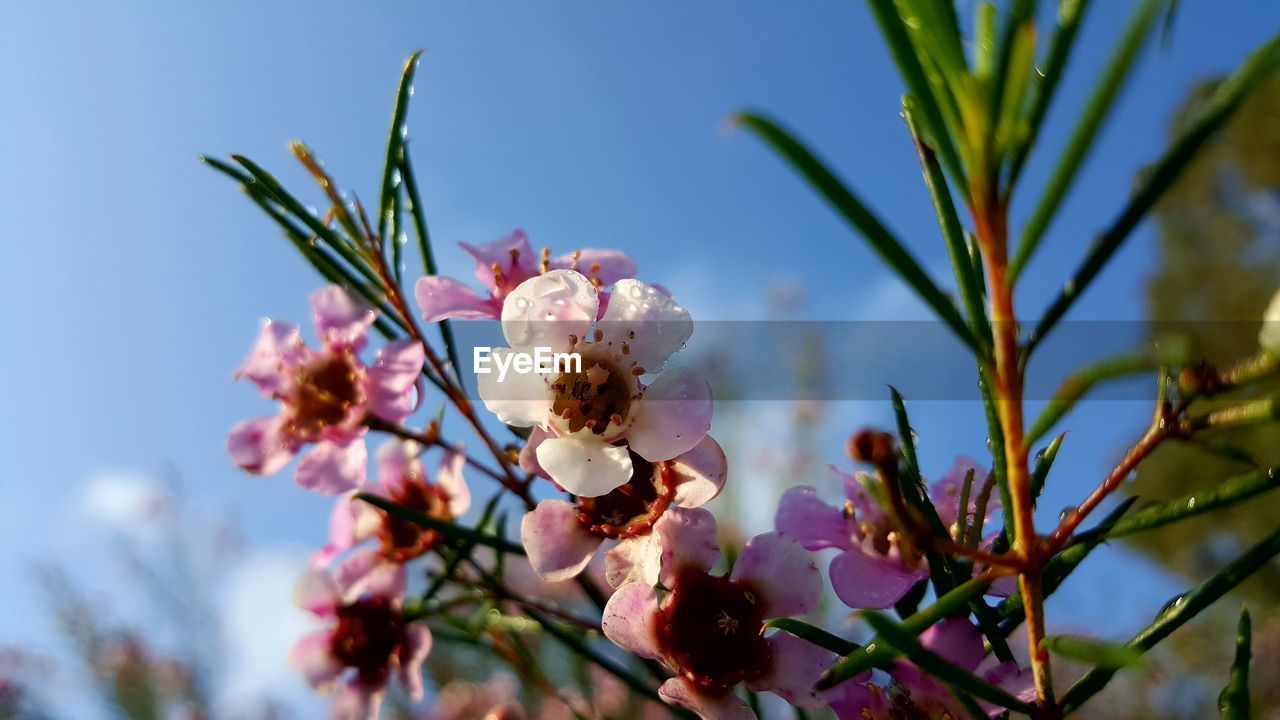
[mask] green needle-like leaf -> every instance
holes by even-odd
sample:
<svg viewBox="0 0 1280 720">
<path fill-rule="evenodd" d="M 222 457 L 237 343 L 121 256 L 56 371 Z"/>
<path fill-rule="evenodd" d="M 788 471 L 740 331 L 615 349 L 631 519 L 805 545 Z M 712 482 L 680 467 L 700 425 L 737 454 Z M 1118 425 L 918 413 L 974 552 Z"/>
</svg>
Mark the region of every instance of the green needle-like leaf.
<svg viewBox="0 0 1280 720">
<path fill-rule="evenodd" d="M 1137 9 L 1098 84 L 1087 102 L 1063 153 L 1030 219 L 1024 229 L 1009 269 L 1011 281 L 1015 280 L 1038 245 L 1093 145 L 1098 133 L 1129 76 L 1135 59 L 1151 33 L 1164 0 L 1144 0 Z"/>
<path fill-rule="evenodd" d="M 1047 478 L 1065 435 L 1061 434 L 1037 455 L 1037 460 L 1030 479 L 1031 494 L 1033 501 L 1037 500 L 1043 490 Z"/>
<path fill-rule="evenodd" d="M 399 190 L 397 176 L 400 172 L 401 157 L 404 151 L 404 141 L 407 136 L 406 117 L 412 92 L 412 83 L 422 51 L 420 50 L 412 54 L 407 61 L 403 70 L 395 101 L 388 140 L 381 187 L 378 220 L 378 235 L 384 243 L 388 241 L 387 232 L 394 210 L 395 198 Z M 391 237 L 390 242 L 397 243 L 397 238 Z"/>
<path fill-rule="evenodd" d="M 835 635 L 827 631 L 794 618 L 775 618 L 764 623 L 764 628 L 775 628 L 841 655 L 848 655 L 860 649 L 860 645 Z"/>
<path fill-rule="evenodd" d="M 507 553 L 518 555 L 525 555 L 524 548 L 501 537 L 485 533 L 432 517 L 407 507 L 396 504 L 378 496 L 365 493 L 356 493 L 355 498 L 375 506 L 398 518 L 438 532 L 451 540 L 485 546 Z"/>
<path fill-rule="evenodd" d="M 1032 444 L 1041 438 L 1093 388 L 1106 381 L 1157 370 L 1162 365 L 1179 364 L 1182 358 L 1165 357 L 1165 352 L 1160 358 L 1149 354 L 1141 353 L 1106 359 L 1080 369 L 1066 378 L 1055 392 L 1053 397 L 1027 433 L 1027 443 Z"/>
<path fill-rule="evenodd" d="M 744 113 L 736 117 L 737 122 L 756 133 L 789 162 L 869 243 L 874 251 L 887 263 L 956 334 L 974 352 L 981 353 L 980 347 L 954 304 L 938 287 L 909 252 L 865 205 L 809 150 L 788 132 L 770 120 L 756 114 Z"/>
<path fill-rule="evenodd" d="M 1251 720 L 1251 704 L 1249 690 L 1249 667 L 1251 659 L 1251 623 L 1250 616 L 1246 608 L 1242 607 L 1239 620 L 1235 655 L 1230 674 L 1229 681 L 1220 698 L 1220 707 L 1223 720 Z"/>
<path fill-rule="evenodd" d="M 1027 714 L 1033 711 L 1033 707 L 1004 690 L 976 676 L 926 648 L 920 643 L 915 634 L 883 613 L 870 611 L 863 613 L 864 619 L 879 636 L 906 655 L 909 660 L 926 672 L 954 688 L 980 699 Z"/>
<path fill-rule="evenodd" d="M 1163 193 L 1169 188 L 1214 133 L 1222 127 L 1240 105 L 1280 64 L 1280 36 L 1276 36 L 1249 56 L 1245 61 L 1216 91 L 1203 109 L 1198 119 L 1177 138 L 1159 161 L 1147 172 L 1117 219 L 1091 245 L 1083 261 L 1039 322 L 1028 341 L 1027 350 L 1028 354 L 1038 345 L 1070 308 Z"/>
<path fill-rule="evenodd" d="M 1087 663 L 1103 668 L 1118 669 L 1138 664 L 1142 658 L 1142 653 L 1124 644 L 1111 643 L 1083 636 L 1067 635 L 1045 637 L 1041 644 L 1043 648 L 1062 657 Z"/>
<path fill-rule="evenodd" d="M 1157 620 L 1134 636 L 1127 644 L 1142 653 L 1150 649 L 1234 588 L 1260 568 L 1269 563 L 1280 553 L 1280 529 L 1251 548 L 1230 564 L 1195 588 L 1171 602 L 1161 613 Z M 1071 713 L 1104 687 L 1115 674 L 1115 670 L 1095 668 L 1074 684 L 1062 698 L 1061 703 L 1065 713 Z"/>
</svg>

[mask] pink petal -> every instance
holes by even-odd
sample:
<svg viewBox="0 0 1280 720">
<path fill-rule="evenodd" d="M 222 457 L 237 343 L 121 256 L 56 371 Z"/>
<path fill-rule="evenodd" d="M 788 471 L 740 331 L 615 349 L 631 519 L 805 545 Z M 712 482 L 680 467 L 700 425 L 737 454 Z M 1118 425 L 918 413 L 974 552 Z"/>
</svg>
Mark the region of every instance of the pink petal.
<svg viewBox="0 0 1280 720">
<path fill-rule="evenodd" d="M 359 676 L 355 676 L 339 687 L 333 701 L 332 716 L 336 720 L 378 720 L 382 701 L 385 694 L 385 687 L 371 686 L 360 680 Z"/>
<path fill-rule="evenodd" d="M 415 475 L 420 480 L 423 476 L 421 465 L 418 457 L 421 447 L 417 442 L 396 439 L 391 439 L 379 446 L 375 454 L 378 480 L 384 491 L 384 495 L 389 496 L 401 492 L 411 477 Z"/>
<path fill-rule="evenodd" d="M 814 551 L 830 548 L 848 549 L 851 545 L 851 528 L 841 509 L 829 505 L 818 498 L 814 488 L 806 486 L 797 486 L 786 491 L 780 500 L 775 516 L 775 529 L 795 537 L 806 550 Z"/>
<path fill-rule="evenodd" d="M 357 437 L 344 443 L 325 441 L 319 443 L 299 461 L 294 480 L 303 488 L 326 494 L 337 494 L 357 488 L 364 483 L 367 471 L 367 452 L 364 437 Z"/>
<path fill-rule="evenodd" d="M 659 695 L 667 702 L 694 712 L 703 720 L 756 720 L 756 716 L 745 702 L 730 692 L 715 694 L 705 694 L 697 689 L 682 677 L 668 679 L 659 687 Z"/>
<path fill-rule="evenodd" d="M 511 235 L 493 242 L 476 246 L 465 243 L 459 244 L 476 262 L 476 278 L 491 292 L 510 289 L 537 272 L 540 259 L 533 251 L 526 235 L 522 230 L 516 230 Z M 507 282 L 504 288 L 498 288 L 495 284 L 493 265 L 500 267 Z"/>
<path fill-rule="evenodd" d="M 832 559 L 829 570 L 832 587 L 841 601 L 851 608 L 860 609 L 882 609 L 890 607 L 899 600 L 918 582 L 928 577 L 928 571 L 905 569 L 897 561 L 879 555 L 873 556 L 857 548 L 846 551 Z"/>
<path fill-rule="evenodd" d="M 425 352 L 421 343 L 413 340 L 404 340 L 391 343 L 379 350 L 374 363 L 367 374 L 369 409 L 379 417 L 392 423 L 402 421 L 416 410 L 420 400 L 415 390 L 415 385 L 423 370 Z"/>
<path fill-rule="evenodd" d="M 752 583 L 761 597 L 766 618 L 806 614 L 814 609 L 820 601 L 823 587 L 820 572 L 811 557 L 797 541 L 790 536 L 774 532 L 758 535 L 747 542 L 733 568 L 732 579 Z"/>
<path fill-rule="evenodd" d="M 676 484 L 673 502 L 682 507 L 698 507 L 715 498 L 723 489 L 727 476 L 727 461 L 722 447 L 708 434 L 692 449 L 674 458 L 671 462 Z"/>
<path fill-rule="evenodd" d="M 822 707 L 826 703 L 815 689 L 815 685 L 824 671 L 834 663 L 836 654 L 785 632 L 776 632 L 767 639 L 772 652 L 770 671 L 766 675 L 749 684 L 750 689 L 757 691 L 768 691 L 778 695 L 795 707 L 808 708 Z"/>
<path fill-rule="evenodd" d="M 867 718 L 882 718 L 884 710 L 883 699 L 878 690 L 873 697 L 871 688 L 863 681 L 849 680 L 824 693 L 825 698 L 838 720 L 867 720 Z"/>
<path fill-rule="evenodd" d="M 607 341 L 613 341 L 616 347 L 625 341 L 629 347 L 629 359 L 649 374 L 660 372 L 670 355 L 683 347 L 693 333 L 693 322 L 687 310 L 677 304 L 670 296 L 639 280 L 623 279 L 614 284 L 607 310 L 598 326 Z"/>
<path fill-rule="evenodd" d="M 968 671 L 973 671 L 981 662 L 985 655 L 981 635 L 976 627 L 966 618 L 955 617 L 943 620 L 931 626 L 920 635 L 920 642 L 926 648 Z"/>
<path fill-rule="evenodd" d="M 406 637 L 405 644 L 400 653 L 400 667 L 401 679 L 411 700 L 416 701 L 422 699 L 424 692 L 422 674 L 422 666 L 429 654 L 432 647 L 432 636 L 427 625 L 421 621 L 409 625 L 406 629 Z"/>
<path fill-rule="evenodd" d="M 467 457 L 464 447 L 460 444 L 446 449 L 437 472 L 436 482 L 448 497 L 448 511 L 455 518 L 461 517 L 469 509 L 471 502 L 471 494 L 463 473 Z"/>
<path fill-rule="evenodd" d="M 415 296 L 421 312 L 422 319 L 428 323 L 449 319 L 473 320 L 498 318 L 500 311 L 500 304 L 488 297 L 483 297 L 472 289 L 456 279 L 438 276 L 428 276 L 419 279 L 414 286 Z"/>
<path fill-rule="evenodd" d="M 575 506 L 563 500 L 547 499 L 540 502 L 534 510 L 526 514 L 521 523 L 521 540 L 533 568 L 545 581 L 554 582 L 566 580 L 577 575 L 587 566 L 601 542 L 600 538 L 589 534 L 577 519 Z"/>
<path fill-rule="evenodd" d="M 487 372 L 477 372 L 476 377 L 477 392 L 487 408 L 504 424 L 520 427 L 533 427 L 547 422 L 551 403 L 550 390 L 543 376 L 535 372 L 519 373 L 512 366 L 505 376 L 501 376 L 498 369 L 500 363 L 515 352 L 509 348 L 497 348 L 492 350 L 492 359 Z"/>
<path fill-rule="evenodd" d="M 1036 701 L 1036 691 L 1034 685 L 1034 678 L 1030 670 L 1022 668 L 1015 662 L 1009 661 L 1000 663 L 982 673 L 982 677 L 989 682 L 1005 690 L 1021 700 L 1031 703 Z M 981 705 L 988 710 L 990 717 L 996 717 L 1003 710 L 993 705 L 983 702 Z"/>
<path fill-rule="evenodd" d="M 322 569 L 311 568 L 305 571 L 295 584 L 293 591 L 293 601 L 296 606 L 321 617 L 328 617 L 332 615 L 335 607 L 341 600 L 341 589 L 330 573 Z"/>
<path fill-rule="evenodd" d="M 554 433 L 540 427 L 534 426 L 519 454 L 519 466 L 526 472 L 549 480 L 550 476 L 541 466 L 538 462 L 536 455 L 537 448 L 545 439 L 557 437 Z"/>
<path fill-rule="evenodd" d="M 278 416 L 257 418 L 242 421 L 233 427 L 227 438 L 226 447 L 234 462 L 245 471 L 260 475 L 271 475 L 283 468 L 295 455 L 296 447 L 292 441 L 282 433 L 282 420 Z"/>
<path fill-rule="evenodd" d="M 703 508 L 684 508 L 673 506 L 667 509 L 655 525 L 653 532 L 661 549 L 661 562 L 660 581 L 669 588 L 676 577 L 683 569 L 692 568 L 709 571 L 719 559 L 721 554 L 717 537 L 717 529 L 714 516 Z"/>
<path fill-rule="evenodd" d="M 327 346 L 338 348 L 352 348 L 358 350 L 365 345 L 367 330 L 377 317 L 375 312 L 357 302 L 342 288 L 336 285 L 330 285 L 313 293 L 310 298 L 317 332 Z"/>
<path fill-rule="evenodd" d="M 632 582 L 638 582 L 650 586 L 658 584 L 661 565 L 661 547 L 655 534 L 651 532 L 643 535 L 622 539 L 605 553 L 605 579 L 611 587 L 617 588 Z"/>
<path fill-rule="evenodd" d="M 595 249 L 587 248 L 574 253 L 562 255 L 550 261 L 550 268 L 565 268 L 577 270 L 590 278 L 598 279 L 603 286 L 610 286 L 625 278 L 635 278 L 637 269 L 635 261 L 619 250 Z"/>
<path fill-rule="evenodd" d="M 626 434 L 628 444 L 633 451 L 652 462 L 671 459 L 697 446 L 710 430 L 713 406 L 710 386 L 697 372 L 686 368 L 674 368 L 659 375 L 656 381 L 646 389 L 634 413 L 633 420 Z"/>
<path fill-rule="evenodd" d="M 354 491 L 340 495 L 336 501 L 330 515 L 329 524 L 329 541 L 321 550 L 312 556 L 311 563 L 313 567 L 322 568 L 327 566 L 334 558 L 352 547 L 355 543 L 355 522 L 354 517 L 355 509 L 352 503 Z"/>
<path fill-rule="evenodd" d="M 316 689 L 324 689 L 330 687 L 345 669 L 331 652 L 332 638 L 328 629 L 311 632 L 294 643 L 289 652 L 289 663 L 302 673 L 310 686 Z"/>
<path fill-rule="evenodd" d="M 972 514 L 976 508 L 976 498 L 988 473 L 971 458 L 961 456 L 956 459 L 950 469 L 937 481 L 930 486 L 930 497 L 944 526 L 950 528 L 958 522 L 960 515 L 960 498 L 966 476 L 970 469 L 974 471 L 974 479 L 968 507 L 964 510 L 966 514 Z M 998 505 L 998 502 L 992 502 L 987 505 L 988 518 Z"/>
<path fill-rule="evenodd" d="M 556 484 L 573 494 L 584 497 L 594 497 L 606 494 L 630 480 L 633 469 L 631 459 L 626 447 L 613 446 L 591 437 L 581 438 L 575 437 L 545 439 L 537 448 L 537 459 Z"/>
<path fill-rule="evenodd" d="M 268 320 L 262 326 L 255 344 L 232 376 L 237 379 L 244 378 L 254 382 L 265 396 L 274 397 L 281 393 L 287 381 L 290 369 L 300 363 L 307 353 L 296 325 Z"/>
<path fill-rule="evenodd" d="M 646 658 L 656 658 L 660 655 L 655 629 L 658 601 L 653 587 L 639 583 L 630 583 L 619 588 L 609 599 L 603 611 L 602 630 L 606 637 L 616 645 L 629 653 Z"/>
<path fill-rule="evenodd" d="M 536 347 L 545 347 L 554 352 L 563 352 L 570 348 L 571 338 L 583 339 L 595 320 L 598 304 L 597 290 L 582 274 L 568 270 L 552 270 L 545 274 L 528 279 L 512 290 L 504 301 L 501 317 L 504 335 L 512 349 L 530 350 Z"/>
</svg>

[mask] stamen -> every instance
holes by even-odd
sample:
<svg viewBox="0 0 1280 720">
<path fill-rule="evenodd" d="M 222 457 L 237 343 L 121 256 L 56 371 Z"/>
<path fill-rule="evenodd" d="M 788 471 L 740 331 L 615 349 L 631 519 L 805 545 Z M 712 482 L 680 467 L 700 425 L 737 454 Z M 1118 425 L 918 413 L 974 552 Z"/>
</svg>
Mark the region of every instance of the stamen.
<svg viewBox="0 0 1280 720">
<path fill-rule="evenodd" d="M 549 255 L 550 251 L 549 248 L 544 246 L 541 250 L 539 269 L 540 274 L 545 274 L 549 269 Z"/>
<path fill-rule="evenodd" d="M 495 262 L 490 266 L 494 276 L 494 282 L 496 287 L 501 288 L 505 285 L 505 276 L 501 268 L 500 264 Z"/>
<path fill-rule="evenodd" d="M 739 628 L 739 622 L 728 614 L 725 610 L 721 610 L 717 622 L 717 626 L 724 634 L 729 635 L 736 634 Z"/>
</svg>

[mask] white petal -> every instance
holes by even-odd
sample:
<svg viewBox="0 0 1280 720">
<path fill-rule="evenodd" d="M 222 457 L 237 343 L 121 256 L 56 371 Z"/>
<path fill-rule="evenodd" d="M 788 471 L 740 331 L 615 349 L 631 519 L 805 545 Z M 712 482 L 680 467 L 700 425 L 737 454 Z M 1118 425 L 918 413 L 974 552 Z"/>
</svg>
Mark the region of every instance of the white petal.
<svg viewBox="0 0 1280 720">
<path fill-rule="evenodd" d="M 659 375 L 656 381 L 646 389 L 633 414 L 633 419 L 627 431 L 627 441 L 631 449 L 646 459 L 654 462 L 671 459 L 695 447 L 705 437 L 711 426 L 713 407 L 710 386 L 697 372 L 686 368 L 674 368 Z"/>
<path fill-rule="evenodd" d="M 627 448 L 609 445 L 592 438 L 567 437 L 547 439 L 540 444 L 536 453 L 539 464 L 551 477 L 553 481 L 572 494 L 584 497 L 594 497 L 606 494 L 628 481 L 632 473 L 632 463 Z"/>
<path fill-rule="evenodd" d="M 501 316 L 504 335 L 512 348 L 525 349 L 547 347 L 554 351 L 568 350 L 571 335 L 583 340 L 596 318 L 599 304 L 598 291 L 583 274 L 569 270 L 553 270 L 542 275 L 528 279 L 515 288 L 505 299 Z"/>
<path fill-rule="evenodd" d="M 617 588 L 627 583 L 638 582 L 648 586 L 658 584 L 661 565 L 661 548 L 655 533 L 651 532 L 640 536 L 623 539 L 605 553 L 605 577 L 610 586 Z"/>
<path fill-rule="evenodd" d="M 652 286 L 635 279 L 624 279 L 615 283 L 605 314 L 598 326 L 607 340 L 619 345 L 626 341 L 629 351 L 628 358 L 649 373 L 659 372 L 671 354 L 683 347 L 693 333 L 693 323 L 688 311 L 676 303 L 673 298 Z"/>
<path fill-rule="evenodd" d="M 493 362 L 490 363 L 489 373 L 477 373 L 477 390 L 487 409 L 496 415 L 501 423 L 519 427 L 529 427 L 541 424 L 546 421 L 551 401 L 549 388 L 542 375 L 535 372 L 517 373 L 512 365 L 504 377 L 498 371 L 500 357 L 505 358 L 515 352 L 510 348 L 497 348 L 492 351 Z"/>
<path fill-rule="evenodd" d="M 677 484 L 673 500 L 675 504 L 684 507 L 698 507 L 716 497 L 723 488 L 727 477 L 727 461 L 723 449 L 711 436 L 707 435 L 692 449 L 678 456 L 671 461 Z"/>
</svg>

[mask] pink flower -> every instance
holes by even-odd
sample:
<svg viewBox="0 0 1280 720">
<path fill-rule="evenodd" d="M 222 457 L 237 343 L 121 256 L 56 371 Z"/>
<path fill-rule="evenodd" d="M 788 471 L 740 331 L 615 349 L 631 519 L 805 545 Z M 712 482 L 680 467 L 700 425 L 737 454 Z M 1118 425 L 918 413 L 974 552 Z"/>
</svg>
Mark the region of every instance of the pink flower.
<svg viewBox="0 0 1280 720">
<path fill-rule="evenodd" d="M 416 442 L 392 440 L 377 448 L 378 479 L 358 489 L 437 519 L 451 521 L 465 513 L 470 506 L 470 492 L 462 472 L 466 457 L 461 448 L 446 449 L 433 482 L 428 478 L 420 457 L 421 448 Z M 337 556 L 368 541 L 377 540 L 377 554 L 383 561 L 402 564 L 430 552 L 441 540 L 438 532 L 396 517 L 377 507 L 355 499 L 356 489 L 339 496 L 331 515 L 329 543 L 313 557 L 313 566 L 324 566 Z"/>
<path fill-rule="evenodd" d="M 359 356 L 367 340 L 367 330 L 376 317 L 374 312 L 357 304 L 339 286 L 329 286 L 311 295 L 315 326 L 323 347 L 316 351 L 305 346 L 296 325 L 268 320 L 254 347 L 234 375 L 254 382 L 265 396 L 280 401 L 280 411 L 276 416 L 250 419 L 235 425 L 227 438 L 227 448 L 237 465 L 254 474 L 269 475 L 280 470 L 308 443 L 315 446 L 299 464 L 294 479 L 303 487 L 330 495 L 359 487 L 366 475 L 365 419 L 371 415 L 397 423 L 412 413 L 418 400 L 416 386 L 425 359 L 422 344 L 408 340 L 392 342 L 380 350 L 372 366 L 366 366 Z"/>
<path fill-rule="evenodd" d="M 884 685 L 866 682 L 866 675 L 846 682 L 829 691 L 828 699 L 839 720 L 894 720 L 898 718 L 966 718 L 970 717 L 945 685 L 922 672 L 909 662 L 897 662 L 889 671 L 891 682 Z M 1012 662 L 993 664 L 979 673 L 984 657 L 982 639 L 978 630 L 967 618 L 951 618 L 937 623 L 921 634 L 920 641 L 925 647 L 969 672 L 976 672 L 980 677 L 1028 702 L 1034 701 L 1035 695 L 1031 674 Z M 981 704 L 991 717 L 997 716 L 1002 710 L 985 702 Z"/>
<path fill-rule="evenodd" d="M 572 502 L 559 499 L 546 499 L 524 517 L 521 526 L 521 538 L 533 569 L 545 580 L 556 582 L 574 577 L 588 565 L 603 541 L 616 539 L 616 544 L 605 553 L 606 579 L 614 588 L 635 580 L 652 585 L 657 582 L 661 545 L 652 529 L 670 507 L 694 508 L 718 496 L 727 474 L 726 457 L 717 442 L 708 435 L 695 447 L 671 460 L 652 463 L 631 452 L 632 479 L 604 495 L 589 498 L 581 497 Z"/>
<path fill-rule="evenodd" d="M 800 486 L 789 489 L 781 499 L 775 518 L 775 529 L 795 536 L 807 550 L 815 551 L 833 547 L 841 552 L 830 562 L 829 575 L 833 588 L 842 602 L 853 608 L 881 609 L 891 607 L 915 585 L 929 577 L 928 565 L 918 552 L 906 552 L 899 542 L 898 529 L 891 515 L 878 499 L 881 489 L 872 478 L 862 473 L 849 475 L 836 470 L 844 479 L 846 502 L 840 508 L 823 503 L 812 487 Z M 960 457 L 948 473 L 930 487 L 930 496 L 944 525 L 954 534 L 958 525 L 961 487 L 968 469 L 977 468 L 972 460 Z M 970 522 L 975 513 L 978 490 L 973 489 L 966 514 Z M 986 473 L 978 468 L 974 487 L 979 489 Z M 987 518 L 998 505 L 994 497 L 987 506 Z"/>
<path fill-rule="evenodd" d="M 744 720 L 756 717 L 732 690 L 744 681 L 753 691 L 771 691 L 798 707 L 820 707 L 826 703 L 813 689 L 818 678 L 835 660 L 835 654 L 785 633 L 762 635 L 763 623 L 770 618 L 808 613 L 817 606 L 823 590 L 819 571 L 803 548 L 791 537 L 776 532 L 757 536 L 747 543 L 728 577 L 709 573 L 720 557 L 714 518 L 704 509 L 670 508 L 654 529 L 662 539 L 661 584 L 670 589 L 660 599 L 654 587 L 641 581 L 622 586 L 607 603 L 601 624 L 606 637 L 632 654 L 661 661 L 677 675 L 660 686 L 659 692 L 666 701 L 692 710 L 706 720 Z"/>
<path fill-rule="evenodd" d="M 635 262 L 618 250 L 583 249 L 551 260 L 545 247 L 539 255 L 535 255 L 524 232 L 517 230 L 507 238 L 476 247 L 465 243 L 460 245 L 476 262 L 476 275 L 488 294 L 482 295 L 456 279 L 438 276 L 420 278 L 415 287 L 415 294 L 426 322 L 434 322 L 446 319 L 496 319 L 500 317 L 504 301 L 509 292 L 526 280 L 553 269 L 569 269 L 581 272 L 597 287 L 606 287 L 623 278 L 634 277 L 636 271 Z"/>
<path fill-rule="evenodd" d="M 321 690 L 337 689 L 333 711 L 334 717 L 343 719 L 376 718 L 388 683 L 393 673 L 397 674 L 410 697 L 419 700 L 423 693 L 421 667 L 431 648 L 431 633 L 424 623 L 406 624 L 402 613 L 404 574 L 401 566 L 383 565 L 365 579 L 358 590 L 340 582 L 341 575 L 315 568 L 304 574 L 295 589 L 295 602 L 329 624 L 303 637 L 290 650 L 290 662 L 302 672 L 312 687 Z"/>
<path fill-rule="evenodd" d="M 511 370 L 503 379 L 497 371 L 478 375 L 478 390 L 488 409 L 509 425 L 546 430 L 535 450 L 537 463 L 559 486 L 576 495 L 591 497 L 605 494 L 631 480 L 633 473 L 631 451 L 650 463 L 671 460 L 699 445 L 711 426 L 712 403 L 709 385 L 698 375 L 681 367 L 660 373 L 669 356 L 683 346 L 694 330 L 689 313 L 664 292 L 635 279 L 623 279 L 613 285 L 613 299 L 597 323 L 600 301 L 598 288 L 583 274 L 570 270 L 554 270 L 525 281 L 507 296 L 502 313 L 502 328 L 510 347 L 492 351 L 495 364 L 511 363 Z M 577 353 L 582 367 L 558 365 L 551 372 L 517 371 L 511 357 L 533 357 L 539 349 L 552 353 Z M 639 377 L 657 375 L 648 385 Z"/>
</svg>

